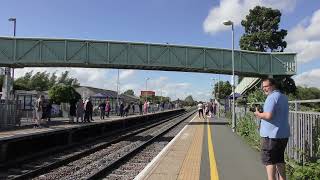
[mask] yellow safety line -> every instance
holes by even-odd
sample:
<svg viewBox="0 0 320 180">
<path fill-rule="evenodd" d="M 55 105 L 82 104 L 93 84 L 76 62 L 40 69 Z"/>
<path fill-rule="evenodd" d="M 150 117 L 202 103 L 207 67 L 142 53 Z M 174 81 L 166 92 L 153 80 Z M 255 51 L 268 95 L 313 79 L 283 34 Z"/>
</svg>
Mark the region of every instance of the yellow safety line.
<svg viewBox="0 0 320 180">
<path fill-rule="evenodd" d="M 211 135 L 211 131 L 208 119 L 207 122 L 208 122 L 207 126 L 208 142 L 209 161 L 210 163 L 210 179 L 213 180 L 219 180 L 219 179 L 216 163 L 214 152 L 214 150 Z"/>
</svg>

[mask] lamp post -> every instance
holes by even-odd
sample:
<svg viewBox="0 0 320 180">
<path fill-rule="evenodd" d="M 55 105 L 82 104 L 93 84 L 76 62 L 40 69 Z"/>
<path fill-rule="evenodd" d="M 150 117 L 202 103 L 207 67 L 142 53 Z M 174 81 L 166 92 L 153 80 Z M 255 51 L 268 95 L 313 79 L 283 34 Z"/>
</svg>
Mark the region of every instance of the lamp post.
<svg viewBox="0 0 320 180">
<path fill-rule="evenodd" d="M 234 88 L 235 82 L 235 75 L 234 70 L 235 72 L 234 67 L 235 69 L 234 64 L 235 66 L 234 59 L 234 24 L 233 22 L 229 20 L 230 21 L 226 21 L 222 23 L 227 26 L 231 26 L 232 32 L 232 100 L 233 98 L 232 105 L 232 131 L 234 132 L 236 131 L 236 127 L 235 110 L 235 86 Z"/>
<path fill-rule="evenodd" d="M 120 106 L 119 99 L 119 68 L 117 71 L 117 97 L 116 108 L 117 110 Z"/>
<path fill-rule="evenodd" d="M 16 18 L 12 17 L 13 18 L 10 18 L 7 20 L 14 23 L 14 34 L 13 35 L 15 38 L 16 34 Z"/>
<path fill-rule="evenodd" d="M 161 94 L 161 98 L 160 102 L 162 103 L 162 86 L 160 89 Z"/>
<path fill-rule="evenodd" d="M 220 73 L 218 76 L 218 101 L 217 99 L 218 103 L 218 116 L 220 119 L 220 103 L 219 99 L 220 93 Z"/>
<path fill-rule="evenodd" d="M 217 78 L 211 78 L 212 81 L 213 79 L 213 89 L 214 93 L 213 96 L 214 94 L 214 99 L 216 99 L 216 95 L 215 86 Z"/>
<path fill-rule="evenodd" d="M 16 18 L 14 17 L 8 19 L 9 22 L 13 22 L 14 29 L 13 33 L 13 37 L 17 36 L 16 35 Z M 14 81 L 14 68 L 12 68 L 12 81 Z"/>
<path fill-rule="evenodd" d="M 145 79 L 146 81 L 146 92 L 145 97 L 147 102 L 147 88 L 148 90 L 147 85 L 147 81 L 151 78 L 147 78 Z"/>
<path fill-rule="evenodd" d="M 7 127 L 9 120 L 10 122 L 9 118 L 8 113 L 9 115 L 9 100 L 11 100 L 11 94 L 13 91 L 13 78 L 15 77 L 11 77 L 11 69 L 10 67 L 6 67 L 5 70 L 5 76 L 3 82 L 3 90 L 2 90 L 5 101 L 5 109 L 6 109 L 3 116 L 5 118 L 2 120 L 0 120 L 3 125 L 3 127 Z M 13 35 L 15 38 L 16 30 L 16 18 L 9 18 L 8 20 L 9 22 L 13 22 L 14 26 L 14 30 Z M 13 61 L 15 61 L 15 53 L 16 45 L 14 40 L 14 50 Z M 14 73 L 15 72 L 12 72 L 12 76 Z M 14 118 L 13 120 L 15 121 L 15 115 Z"/>
</svg>

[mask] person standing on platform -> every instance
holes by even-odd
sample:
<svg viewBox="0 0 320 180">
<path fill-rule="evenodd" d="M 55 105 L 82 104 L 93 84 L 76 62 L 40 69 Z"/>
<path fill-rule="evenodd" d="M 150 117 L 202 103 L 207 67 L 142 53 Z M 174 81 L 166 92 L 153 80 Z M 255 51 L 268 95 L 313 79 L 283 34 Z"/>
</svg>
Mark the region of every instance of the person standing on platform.
<svg viewBox="0 0 320 180">
<path fill-rule="evenodd" d="M 41 128 L 41 122 L 43 114 L 43 107 L 44 99 L 44 95 L 40 95 L 40 96 L 36 102 L 36 126 L 37 127 Z"/>
<path fill-rule="evenodd" d="M 144 103 L 144 114 L 147 114 L 148 110 L 148 104 L 146 100 Z"/>
<path fill-rule="evenodd" d="M 263 108 L 263 112 L 259 112 L 258 107 L 254 113 L 257 118 L 261 119 L 260 127 L 261 145 L 261 155 L 262 163 L 265 165 L 268 177 L 268 180 L 273 180 L 277 179 L 281 180 L 285 180 L 286 178 L 284 155 L 285 149 L 287 145 L 288 139 L 290 135 L 290 129 L 288 121 L 289 111 L 288 98 L 278 90 L 275 80 L 271 78 L 262 80 L 262 84 L 263 90 L 267 97 L 264 104 Z M 276 179 L 276 173 L 279 176 Z"/>
<path fill-rule="evenodd" d="M 203 112 L 204 106 L 202 102 L 200 101 L 198 105 L 197 104 L 198 110 L 198 117 L 201 118 L 201 115 L 204 120 L 204 116 Z"/>
<path fill-rule="evenodd" d="M 128 116 L 130 108 L 130 104 L 128 103 L 125 108 L 124 111 L 126 118 Z"/>
<path fill-rule="evenodd" d="M 133 116 L 135 113 L 135 105 L 136 104 L 132 103 L 131 103 Z"/>
<path fill-rule="evenodd" d="M 76 115 L 76 103 L 72 101 L 71 103 L 70 101 L 70 106 L 69 110 L 70 120 L 69 118 L 70 122 L 70 123 L 74 123 L 74 118 Z"/>
<path fill-rule="evenodd" d="M 84 122 L 92 122 L 90 121 L 91 119 L 93 108 L 93 107 L 91 102 L 88 98 L 85 102 L 84 109 L 85 107 L 85 113 Z"/>
<path fill-rule="evenodd" d="M 89 100 L 87 98 L 84 102 L 84 121 L 82 122 L 87 122 L 88 121 L 89 113 L 87 110 L 87 104 Z"/>
<path fill-rule="evenodd" d="M 217 104 L 214 99 L 213 104 L 213 112 L 214 116 L 216 116 L 217 108 Z"/>
<path fill-rule="evenodd" d="M 88 106 L 85 108 L 87 108 L 89 115 L 88 119 L 91 120 L 88 122 L 93 121 L 93 116 L 92 118 L 93 114 L 93 105 L 90 99 L 89 97 L 89 99 L 86 106 Z"/>
<path fill-rule="evenodd" d="M 76 105 L 76 120 L 77 124 L 79 121 L 79 117 L 81 120 L 81 122 L 84 122 L 83 118 L 84 112 L 84 106 L 82 98 L 81 100 L 80 98 Z"/>
<path fill-rule="evenodd" d="M 35 124 L 34 123 L 34 128 L 37 127 L 37 106 L 36 108 L 37 103 L 37 99 L 36 98 L 32 98 L 32 119 Z"/>
<path fill-rule="evenodd" d="M 51 118 L 52 104 L 53 103 L 51 99 L 49 99 L 48 102 L 46 111 L 47 117 L 47 122 L 50 123 L 51 122 Z"/>
<path fill-rule="evenodd" d="M 110 117 L 109 116 L 111 109 L 110 101 L 107 100 L 106 105 L 105 112 L 106 110 L 106 117 Z"/>
<path fill-rule="evenodd" d="M 100 104 L 99 104 L 98 108 L 99 106 L 100 116 L 100 120 L 101 120 L 105 118 L 106 104 L 107 103 L 103 102 Z"/>
<path fill-rule="evenodd" d="M 139 105 L 139 111 L 140 115 L 143 115 L 143 104 L 140 100 Z"/>
<path fill-rule="evenodd" d="M 162 102 L 161 105 L 161 111 L 164 111 L 165 107 L 165 102 Z"/>
<path fill-rule="evenodd" d="M 120 104 L 119 110 L 120 112 L 120 117 L 123 117 L 124 115 L 124 105 L 122 101 Z"/>
</svg>

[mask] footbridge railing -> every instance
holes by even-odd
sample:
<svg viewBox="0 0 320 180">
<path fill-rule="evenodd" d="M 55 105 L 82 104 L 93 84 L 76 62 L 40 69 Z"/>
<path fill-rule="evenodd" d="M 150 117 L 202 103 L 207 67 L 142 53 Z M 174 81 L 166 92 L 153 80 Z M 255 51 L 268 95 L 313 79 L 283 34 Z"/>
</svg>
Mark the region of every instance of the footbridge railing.
<svg viewBox="0 0 320 180">
<path fill-rule="evenodd" d="M 232 74 L 232 51 L 229 49 L 223 49 L 207 47 L 164 44 L 143 43 L 133 42 L 107 41 L 72 39 L 26 38 L 0 37 L 0 66 L 16 68 L 23 67 L 76 67 L 99 68 L 113 68 L 136 69 L 175 71 Z M 297 67 L 296 60 L 296 53 L 257 52 L 249 51 L 235 50 L 234 54 L 235 70 L 235 74 L 245 76 L 252 76 L 257 77 L 271 75 L 292 75 L 296 74 Z"/>
</svg>

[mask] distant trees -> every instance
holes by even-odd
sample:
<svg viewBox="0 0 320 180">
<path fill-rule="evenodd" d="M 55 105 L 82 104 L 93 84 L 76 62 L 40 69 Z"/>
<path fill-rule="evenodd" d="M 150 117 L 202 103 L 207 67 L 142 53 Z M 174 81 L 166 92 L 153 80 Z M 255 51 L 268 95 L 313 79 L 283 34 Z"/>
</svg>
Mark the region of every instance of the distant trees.
<svg viewBox="0 0 320 180">
<path fill-rule="evenodd" d="M 80 84 L 76 78 L 74 78 L 70 77 L 69 72 L 69 71 L 62 72 L 60 76 L 59 77 L 54 73 L 50 74 L 50 73 L 46 71 L 42 72 L 38 72 L 34 74 L 32 70 L 29 72 L 25 73 L 25 75 L 16 79 L 14 82 L 14 87 L 13 85 L 14 90 L 28 90 L 45 91 L 49 90 L 53 86 L 58 84 L 62 84 L 75 87 L 80 85 Z M 0 88 L 2 88 L 2 86 L 4 75 L 0 75 Z"/>
<path fill-rule="evenodd" d="M 225 81 L 220 81 L 214 85 L 214 90 L 213 88 L 212 94 L 213 94 L 220 99 L 224 99 L 228 97 L 232 92 L 232 88 L 230 83 L 228 82 L 230 81 L 223 82 Z M 218 91 L 219 89 L 219 93 Z"/>
<path fill-rule="evenodd" d="M 191 95 L 190 95 L 186 97 L 184 101 L 185 105 L 190 106 L 192 106 L 196 104 L 196 103 Z"/>
<path fill-rule="evenodd" d="M 134 96 L 134 91 L 131 89 L 127 89 L 129 90 L 126 90 L 123 94 Z"/>
<path fill-rule="evenodd" d="M 50 88 L 50 89 L 48 93 L 50 98 L 53 102 L 57 104 L 64 103 L 74 103 L 81 99 L 81 95 L 75 91 L 75 90 L 72 86 L 63 84 L 57 84 Z"/>
<path fill-rule="evenodd" d="M 158 96 L 147 96 L 148 101 L 155 103 L 166 102 L 170 102 L 171 98 L 170 100 L 170 97 Z M 146 100 L 146 96 L 140 96 L 140 101 L 143 102 Z"/>
<path fill-rule="evenodd" d="M 289 95 L 291 101 L 292 100 L 303 100 L 316 99 L 320 99 L 320 89 L 315 87 L 304 87 L 298 86 L 297 90 L 296 92 Z"/>
</svg>

